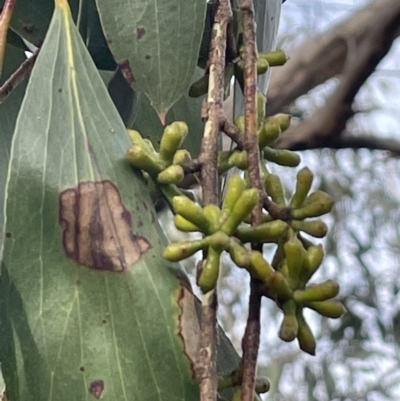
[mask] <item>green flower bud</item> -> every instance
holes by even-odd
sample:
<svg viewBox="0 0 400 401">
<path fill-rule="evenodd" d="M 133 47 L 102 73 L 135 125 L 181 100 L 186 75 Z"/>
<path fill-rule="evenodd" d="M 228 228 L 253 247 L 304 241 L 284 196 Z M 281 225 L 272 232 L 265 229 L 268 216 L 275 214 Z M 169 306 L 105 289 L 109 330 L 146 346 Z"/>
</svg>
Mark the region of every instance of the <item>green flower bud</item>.
<svg viewBox="0 0 400 401">
<path fill-rule="evenodd" d="M 309 221 L 297 220 L 292 220 L 291 225 L 292 228 L 299 231 L 302 231 L 314 237 L 318 238 L 322 238 L 326 236 L 328 229 L 327 225 L 324 222 L 320 220 Z"/>
<path fill-rule="evenodd" d="M 263 154 L 264 158 L 279 165 L 283 166 L 294 167 L 298 166 L 301 160 L 300 156 L 296 153 L 289 150 L 281 149 L 275 149 L 268 147 L 264 147 Z"/>
<path fill-rule="evenodd" d="M 258 394 L 263 394 L 269 391 L 270 387 L 270 383 L 267 377 L 261 377 L 261 376 L 256 378 L 255 387 L 255 392 Z"/>
<path fill-rule="evenodd" d="M 226 251 L 230 248 L 230 238 L 228 235 L 221 231 L 217 231 L 209 237 L 210 239 L 210 246 L 219 252 Z"/>
<path fill-rule="evenodd" d="M 266 277 L 266 283 L 269 287 L 272 293 L 275 294 L 276 298 L 280 300 L 280 301 L 284 301 L 292 298 L 294 292 L 290 288 L 286 278 L 281 272 L 276 271 Z"/>
<path fill-rule="evenodd" d="M 183 168 L 179 165 L 170 165 L 165 169 L 158 174 L 157 178 L 157 182 L 161 184 L 176 184 L 182 181 L 184 177 L 184 172 Z"/>
<path fill-rule="evenodd" d="M 303 315 L 302 309 L 298 308 L 296 316 L 298 323 L 298 330 L 297 337 L 300 349 L 307 353 L 311 355 L 315 355 L 316 347 L 316 343 L 315 338 L 310 328 Z"/>
<path fill-rule="evenodd" d="M 175 196 L 172 200 L 172 204 L 175 214 L 179 214 L 187 220 L 192 223 L 204 232 L 209 233 L 209 223 L 204 213 L 202 208 L 196 203 L 191 200 L 185 196 Z"/>
<path fill-rule="evenodd" d="M 328 280 L 322 283 L 310 285 L 303 290 L 296 290 L 293 295 L 294 299 L 297 303 L 316 302 L 324 301 L 333 298 L 338 295 L 339 291 L 339 287 L 338 283 L 332 280 Z"/>
<path fill-rule="evenodd" d="M 346 314 L 346 309 L 343 304 L 339 301 L 335 300 L 328 300 L 320 302 L 309 302 L 304 305 L 311 309 L 326 317 L 335 319 L 341 317 L 345 312 Z"/>
<path fill-rule="evenodd" d="M 259 147 L 260 149 L 264 149 L 265 147 L 273 142 L 278 138 L 282 131 L 281 130 L 279 122 L 276 121 L 271 117 L 267 119 L 262 127 L 258 132 L 258 139 Z"/>
<path fill-rule="evenodd" d="M 250 258 L 249 271 L 252 277 L 261 281 L 265 281 L 270 274 L 274 273 L 274 270 L 268 262 L 264 258 L 261 252 L 253 250 L 250 253 Z"/>
<path fill-rule="evenodd" d="M 290 127 L 291 119 L 292 116 L 289 114 L 280 113 L 275 115 L 272 118 L 278 123 L 280 127 L 282 132 L 283 132 L 289 128 Z"/>
<path fill-rule="evenodd" d="M 183 241 L 169 244 L 164 250 L 163 255 L 164 258 L 172 262 L 177 262 L 187 258 L 191 256 L 200 250 L 205 248 L 208 244 L 208 239 L 200 239 L 202 240 L 187 241 Z"/>
<path fill-rule="evenodd" d="M 228 250 L 232 260 L 238 267 L 244 268 L 248 269 L 250 265 L 250 251 L 245 248 L 242 244 L 235 239 L 234 238 L 230 238 L 229 250 Z"/>
<path fill-rule="evenodd" d="M 290 208 L 295 209 L 300 208 L 303 204 L 311 187 L 313 180 L 313 174 L 307 166 L 298 171 L 297 177 L 296 190 L 292 197 L 290 204 Z"/>
<path fill-rule="evenodd" d="M 272 242 L 274 243 L 286 235 L 289 227 L 285 221 L 279 220 L 274 220 L 269 222 L 263 223 L 257 226 L 239 227 L 235 234 L 243 243 L 250 242 L 254 242 L 265 243 Z"/>
<path fill-rule="evenodd" d="M 259 53 L 259 57 L 261 58 L 265 58 L 268 62 L 271 67 L 284 65 L 289 58 L 283 50 L 274 50 L 276 51 L 267 52 L 263 52 Z"/>
<path fill-rule="evenodd" d="M 258 59 L 256 64 L 257 74 L 258 75 L 260 75 L 265 74 L 269 67 L 269 64 L 267 60 L 266 59 L 261 57 L 261 58 Z"/>
<path fill-rule="evenodd" d="M 164 163 L 153 155 L 149 153 L 146 149 L 137 145 L 132 145 L 128 150 L 126 154 L 126 159 L 135 167 L 145 171 L 149 173 L 150 175 L 155 176 L 162 170 L 166 167 Z"/>
<path fill-rule="evenodd" d="M 224 201 L 223 199 L 222 212 L 224 213 L 228 212 L 229 214 L 233 209 L 234 205 L 237 201 L 246 188 L 246 184 L 244 180 L 240 174 L 234 174 L 230 176 L 227 182 L 227 186 Z"/>
<path fill-rule="evenodd" d="M 181 149 L 177 150 L 173 158 L 173 160 L 172 164 L 174 164 L 181 165 L 189 162 L 192 160 L 191 155 L 189 151 L 185 149 Z"/>
<path fill-rule="evenodd" d="M 265 96 L 259 91 L 257 91 L 257 125 L 258 125 L 262 124 L 264 119 L 265 113 Z"/>
<path fill-rule="evenodd" d="M 186 136 L 188 132 L 188 128 L 185 122 L 180 121 L 176 121 L 171 124 L 165 127 L 162 137 L 161 137 L 159 153 L 162 159 L 168 163 L 172 163 L 173 158 L 176 152 L 181 145 Z"/>
<path fill-rule="evenodd" d="M 208 250 L 207 258 L 203 262 L 203 266 L 198 280 L 198 284 L 204 295 L 205 294 L 214 289 L 215 289 L 219 275 L 220 257 L 221 252 L 214 249 L 211 246 Z"/>
<path fill-rule="evenodd" d="M 240 169 L 244 170 L 248 168 L 248 163 L 247 152 L 244 150 L 240 151 L 238 150 L 234 150 L 229 158 L 229 163 L 231 166 L 235 166 Z"/>
<path fill-rule="evenodd" d="M 259 197 L 258 190 L 255 188 L 251 188 L 243 191 L 237 200 L 234 204 L 232 209 L 221 226 L 221 229 L 229 235 L 230 235 L 235 231 L 237 227 L 244 219 L 247 215 L 251 213 L 254 207 L 258 203 Z"/>
<path fill-rule="evenodd" d="M 291 236 L 288 241 L 284 243 L 283 247 L 284 247 L 285 258 L 288 270 L 288 278 L 289 286 L 293 289 L 298 288 L 299 284 L 299 277 L 303 268 L 304 259 L 306 252 L 300 240 L 295 236 Z"/>
<path fill-rule="evenodd" d="M 244 115 L 241 115 L 236 118 L 234 122 L 235 126 L 243 133 L 245 132 L 245 119 Z"/>
<path fill-rule="evenodd" d="M 219 207 L 217 205 L 213 204 L 208 204 L 203 208 L 203 212 L 208 221 L 210 229 L 210 232 L 214 232 L 219 228 L 220 224 L 221 211 Z"/>
<path fill-rule="evenodd" d="M 298 332 L 298 324 L 296 314 L 296 303 L 292 300 L 287 300 L 282 304 L 282 308 L 284 316 L 279 332 L 279 338 L 286 342 L 290 342 L 294 340 L 297 336 Z"/>
<path fill-rule="evenodd" d="M 300 275 L 300 279 L 301 283 L 306 284 L 317 270 L 321 264 L 324 257 L 324 251 L 322 245 L 314 246 L 316 245 L 312 245 L 307 248 L 304 260 L 303 268 Z"/>
<path fill-rule="evenodd" d="M 280 178 L 277 175 L 273 174 L 267 174 L 265 175 L 264 176 L 264 185 L 267 193 L 277 205 L 281 207 L 285 207 L 286 206 L 286 202 L 282 185 Z"/>
<path fill-rule="evenodd" d="M 292 210 L 292 217 L 297 220 L 301 220 L 310 217 L 318 217 L 331 211 L 334 203 L 332 199 L 324 192 L 320 191 L 316 191 L 306 198 L 302 208 Z"/>
<path fill-rule="evenodd" d="M 195 232 L 200 231 L 198 227 L 189 221 L 185 219 L 185 218 L 178 214 L 177 213 L 174 217 L 174 223 L 177 229 L 183 232 Z"/>
</svg>

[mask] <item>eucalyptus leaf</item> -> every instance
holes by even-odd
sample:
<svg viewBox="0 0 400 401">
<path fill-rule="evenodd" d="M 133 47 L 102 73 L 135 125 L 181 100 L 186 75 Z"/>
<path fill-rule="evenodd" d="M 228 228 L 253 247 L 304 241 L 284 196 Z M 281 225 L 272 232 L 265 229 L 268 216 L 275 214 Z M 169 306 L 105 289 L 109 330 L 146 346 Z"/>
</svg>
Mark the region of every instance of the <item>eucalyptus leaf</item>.
<svg viewBox="0 0 400 401">
<path fill-rule="evenodd" d="M 171 107 L 187 90 L 197 62 L 204 24 L 206 1 L 202 0 L 128 0 L 117 4 L 108 0 L 96 0 L 103 29 L 111 50 L 125 77 L 137 90 L 146 93 L 163 123 L 166 114 Z"/>
<path fill-rule="evenodd" d="M 9 399 L 13 401 L 114 399 L 147 401 L 162 400 L 198 401 L 198 386 L 194 381 L 192 367 L 197 345 L 196 316 L 189 310 L 194 308 L 194 298 L 178 268 L 165 263 L 161 257 L 164 241 L 148 193 L 140 176 L 134 173 L 123 158 L 129 143 L 124 126 L 70 16 L 66 1 L 59 0 L 49 31 L 34 68 L 18 118 L 12 146 L 10 169 L 6 193 L 6 237 L 3 257 L 1 286 L 0 357 Z"/>
<path fill-rule="evenodd" d="M 169 111 L 166 117 L 166 125 L 176 120 L 185 121 L 189 128 L 189 132 L 182 146 L 191 152 L 192 157 L 198 156 L 200 150 L 204 127 L 204 124 L 201 119 L 201 108 L 203 97 L 197 98 L 193 98 L 185 94 L 172 107 Z M 163 132 L 164 126 L 157 117 L 156 113 L 147 97 L 142 95 L 139 102 L 137 114 L 133 124 L 133 128 L 139 131 L 143 137 L 150 139 L 157 149 Z M 200 68 L 196 68 L 195 73 L 192 79 L 192 83 L 204 74 Z"/>
</svg>

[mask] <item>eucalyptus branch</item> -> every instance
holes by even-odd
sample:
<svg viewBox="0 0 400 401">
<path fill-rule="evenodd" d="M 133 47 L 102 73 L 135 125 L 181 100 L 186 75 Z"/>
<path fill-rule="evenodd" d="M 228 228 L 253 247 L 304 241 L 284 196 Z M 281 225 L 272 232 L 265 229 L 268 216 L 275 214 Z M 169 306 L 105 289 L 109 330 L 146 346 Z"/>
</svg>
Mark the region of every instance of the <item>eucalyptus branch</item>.
<svg viewBox="0 0 400 401">
<path fill-rule="evenodd" d="M 201 181 L 203 201 L 203 205 L 217 204 L 219 199 L 218 192 L 217 162 L 218 152 L 218 137 L 220 130 L 224 91 L 224 75 L 227 33 L 227 26 L 232 16 L 232 12 L 229 0 L 214 1 L 215 12 L 209 59 L 209 84 L 206 108 L 207 114 L 200 156 L 201 168 Z M 199 354 L 196 369 L 196 375 L 200 385 L 200 401 L 215 401 L 217 397 L 218 379 L 216 368 L 217 340 L 217 293 L 214 289 L 203 295 L 201 315 L 201 332 Z"/>
<path fill-rule="evenodd" d="M 234 142 L 237 144 L 240 149 L 244 149 L 246 146 L 243 134 L 236 126 L 225 119 L 224 119 L 221 124 L 221 128 L 224 133 Z"/>
<path fill-rule="evenodd" d="M 199 160 L 198 159 L 194 159 L 181 165 L 184 171 L 185 175 L 192 174 L 199 172 L 200 172 L 201 168 L 201 164 Z"/>
<path fill-rule="evenodd" d="M 248 171 L 251 187 L 257 188 L 260 194 L 260 201 L 254 209 L 252 216 L 252 225 L 260 224 L 262 220 L 262 201 L 264 194 L 264 190 L 261 178 L 257 131 L 257 111 L 256 104 L 257 82 L 257 75 L 256 71 L 257 55 L 255 32 L 254 11 L 252 0 L 242 0 L 240 4 L 243 19 L 244 55 L 245 62 L 244 77 L 245 117 L 245 147 L 248 157 Z M 254 397 L 257 359 L 260 339 L 260 320 L 261 294 L 258 288 L 258 282 L 251 278 L 251 291 L 249 303 L 249 313 L 245 333 L 242 342 L 242 348 L 243 352 L 242 363 L 243 378 L 242 387 L 242 401 L 252 401 Z"/>
<path fill-rule="evenodd" d="M 285 221 L 289 221 L 291 220 L 291 216 L 290 209 L 285 208 L 281 208 L 271 200 L 269 199 L 267 194 L 264 191 L 262 202 L 263 200 L 263 207 L 265 208 L 272 218 L 281 220 Z"/>
<path fill-rule="evenodd" d="M 38 48 L 33 55 L 29 58 L 24 61 L 18 68 L 4 83 L 0 88 L 0 104 L 4 101 L 11 92 L 30 75 L 39 52 Z"/>
</svg>

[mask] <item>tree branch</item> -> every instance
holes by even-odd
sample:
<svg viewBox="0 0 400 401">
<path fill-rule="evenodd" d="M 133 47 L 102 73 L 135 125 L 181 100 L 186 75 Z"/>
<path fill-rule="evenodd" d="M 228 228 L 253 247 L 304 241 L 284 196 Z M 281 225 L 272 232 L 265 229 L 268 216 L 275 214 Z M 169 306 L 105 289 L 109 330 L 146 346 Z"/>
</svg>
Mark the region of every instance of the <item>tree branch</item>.
<svg viewBox="0 0 400 401">
<path fill-rule="evenodd" d="M 243 42 L 245 51 L 244 58 L 245 62 L 244 79 L 245 121 L 245 148 L 248 158 L 248 174 L 251 187 L 257 189 L 260 195 L 260 201 L 255 207 L 252 214 L 252 224 L 257 225 L 261 223 L 262 219 L 262 211 L 264 188 L 261 177 L 260 166 L 260 160 L 257 133 L 257 111 L 256 106 L 257 84 L 257 74 L 256 70 L 257 56 L 257 52 L 253 0 L 241 0 L 240 9 L 242 13 L 243 29 Z M 242 371 L 243 377 L 241 401 L 253 401 L 255 385 L 258 352 L 260 340 L 260 319 L 261 297 L 256 280 L 251 279 L 250 297 L 249 304 L 249 312 L 245 331 L 242 342 L 242 348 L 243 352 L 242 361 Z"/>
<path fill-rule="evenodd" d="M 300 96 L 305 94 L 316 86 L 341 73 L 345 67 L 347 58 L 351 50 L 359 48 L 361 44 L 373 39 L 370 34 L 371 27 L 378 26 L 384 28 L 383 24 L 388 23 L 387 12 L 398 13 L 399 0 L 381 0 L 371 2 L 345 20 L 328 31 L 318 35 L 310 37 L 290 53 L 290 59 L 284 66 L 274 69 L 268 91 L 267 115 L 272 115 L 280 112 Z M 400 35 L 400 24 L 398 24 L 393 33 L 391 41 Z M 351 58 L 357 55 L 349 55 Z"/>
<path fill-rule="evenodd" d="M 1 11 L 0 16 L 0 76 L 1 76 L 3 68 L 5 52 L 7 40 L 7 34 L 16 1 L 17 0 L 6 0 Z"/>
<path fill-rule="evenodd" d="M 214 1 L 213 5 L 216 9 L 211 39 L 209 61 L 209 87 L 205 110 L 207 120 L 205 125 L 201 151 L 199 159 L 201 166 L 201 181 L 203 205 L 218 204 L 219 200 L 217 173 L 218 139 L 220 131 L 220 123 L 222 119 L 224 90 L 224 73 L 227 36 L 227 26 L 232 16 L 232 12 L 229 0 Z M 200 387 L 200 401 L 216 401 L 217 397 L 218 378 L 216 366 L 217 344 L 217 294 L 215 288 L 203 295 L 201 313 L 201 330 L 199 352 L 196 367 L 196 374 Z M 205 259 L 200 263 L 204 264 L 206 255 L 202 255 Z"/>
<path fill-rule="evenodd" d="M 38 54 L 39 50 L 38 48 L 33 55 L 29 58 L 24 61 L 18 68 L 3 84 L 0 88 L 0 104 L 4 101 L 11 92 L 25 79 L 29 76 L 32 70 Z"/>
<path fill-rule="evenodd" d="M 357 53 L 351 56 L 350 62 L 346 65 L 342 78 L 335 91 L 322 108 L 316 111 L 312 117 L 287 130 L 275 144 L 279 148 L 292 148 L 296 146 L 303 149 L 320 147 L 318 143 L 322 141 L 329 146 L 329 141 L 333 141 L 340 136 L 345 127 L 347 122 L 354 114 L 352 106 L 356 94 L 367 79 L 374 71 L 376 67 L 390 49 L 400 30 L 400 2 L 396 1 L 392 6 L 382 10 L 379 19 L 375 21 L 358 47 Z"/>
<path fill-rule="evenodd" d="M 353 136 L 346 131 L 343 135 L 333 140 L 324 141 L 325 137 L 314 147 L 312 149 L 322 148 L 341 149 L 352 149 L 357 150 L 362 148 L 372 150 L 378 150 L 390 152 L 391 156 L 400 156 L 400 142 L 390 139 L 384 139 L 378 138 L 371 136 L 364 136 L 360 137 L 356 136 Z M 290 148 L 290 150 L 304 150 L 304 147 L 299 147 L 297 143 L 293 143 L 293 147 Z M 307 149 L 311 149 L 308 145 Z"/>
</svg>

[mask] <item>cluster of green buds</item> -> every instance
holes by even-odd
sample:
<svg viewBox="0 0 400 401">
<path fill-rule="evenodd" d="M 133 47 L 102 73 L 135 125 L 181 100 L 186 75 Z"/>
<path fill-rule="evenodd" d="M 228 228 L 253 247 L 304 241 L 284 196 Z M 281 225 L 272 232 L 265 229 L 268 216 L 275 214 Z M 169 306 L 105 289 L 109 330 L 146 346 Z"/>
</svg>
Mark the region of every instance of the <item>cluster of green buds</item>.
<svg viewBox="0 0 400 401">
<path fill-rule="evenodd" d="M 307 284 L 320 265 L 324 256 L 322 245 L 315 245 L 301 237 L 301 231 L 321 239 L 327 232 L 326 224 L 319 220 L 303 220 L 310 217 L 317 217 L 331 210 L 333 202 L 324 192 L 317 191 L 307 195 L 312 182 L 312 173 L 306 168 L 299 171 L 296 189 L 287 210 L 293 216 L 286 221 L 272 218 L 266 214 L 263 222 L 257 226 L 252 226 L 246 223 L 252 210 L 259 200 L 258 190 L 247 187 L 245 179 L 239 174 L 232 175 L 228 181 L 226 195 L 221 208 L 212 204 L 202 207 L 185 196 L 177 196 L 173 198 L 174 221 L 177 228 L 185 232 L 200 232 L 204 235 L 201 239 L 183 241 L 169 244 L 165 249 L 163 256 L 170 261 L 180 261 L 201 250 L 205 250 L 207 255 L 198 278 L 199 287 L 205 293 L 215 288 L 218 278 L 221 253 L 225 251 L 229 254 L 234 264 L 241 268 L 247 269 L 252 277 L 263 282 L 265 286 L 265 295 L 274 300 L 284 313 L 284 317 L 279 335 L 282 340 L 291 341 L 297 338 L 302 349 L 311 354 L 315 354 L 315 339 L 303 315 L 303 308 L 308 307 L 327 317 L 339 318 L 345 311 L 341 303 L 332 299 L 338 294 L 339 288 L 338 284 L 330 280 L 320 284 Z M 256 244 L 276 243 L 277 247 L 274 258 L 276 267 L 272 267 L 260 251 L 249 249 L 246 244 Z M 311 178 L 307 182 L 302 178 L 305 174 Z"/>
<path fill-rule="evenodd" d="M 178 262 L 202 251 L 205 256 L 197 278 L 198 284 L 204 294 L 214 290 L 218 282 L 221 254 L 226 251 L 236 266 L 247 270 L 251 277 L 261 282 L 264 295 L 274 301 L 283 312 L 283 320 L 278 334 L 283 341 L 292 341 L 297 338 L 301 350 L 314 355 L 316 346 L 314 336 L 304 317 L 304 308 L 309 308 L 326 317 L 338 319 L 345 311 L 344 306 L 335 298 L 340 290 L 338 284 L 331 280 L 316 284 L 309 284 L 310 280 L 321 264 L 324 257 L 323 246 L 304 238 L 304 234 L 317 238 L 323 238 L 327 233 L 327 226 L 319 217 L 331 211 L 334 202 L 327 194 L 318 190 L 310 193 L 313 180 L 313 173 L 306 167 L 298 171 L 296 185 L 290 200 L 286 198 L 280 178 L 268 170 L 265 162 L 274 163 L 282 166 L 295 167 L 300 163 L 300 155 L 291 151 L 272 148 L 272 144 L 290 125 L 290 116 L 282 113 L 266 119 L 264 114 L 265 106 L 264 97 L 259 93 L 257 97 L 258 142 L 261 158 L 260 166 L 264 188 L 264 193 L 250 186 L 247 171 L 247 152 L 239 147 L 228 151 L 220 151 L 218 157 L 218 172 L 222 174 L 234 166 L 245 171 L 231 175 L 227 182 L 225 197 L 221 206 L 210 204 L 203 206 L 178 190 L 176 186 L 184 177 L 185 171 L 183 165 L 191 161 L 189 152 L 180 148 L 188 130 L 184 122 L 174 122 L 165 128 L 158 151 L 136 131 L 129 131 L 133 146 L 127 151 L 127 159 L 136 167 L 142 170 L 161 190 L 168 199 L 174 213 L 174 222 L 177 228 L 184 232 L 197 232 L 202 234 L 201 239 L 187 240 L 168 244 L 162 255 L 169 261 Z M 250 225 L 253 208 L 268 195 L 268 200 L 264 205 L 263 218 L 259 225 Z M 264 244 L 276 244 L 276 251 L 270 264 L 261 251 Z M 242 136 L 244 131 L 244 116 L 239 116 L 234 123 Z M 279 213 L 270 213 L 268 205 L 272 202 Z"/>
<path fill-rule="evenodd" d="M 132 130 L 127 130 L 132 143 L 126 154 L 127 160 L 135 167 L 141 170 L 146 178 L 150 180 L 151 184 L 155 184 L 157 188 L 164 194 L 168 194 L 171 196 L 182 193 L 175 187 L 184 177 L 184 170 L 182 165 L 191 161 L 191 154 L 185 149 L 180 149 L 181 145 L 188 133 L 188 128 L 185 122 L 180 121 L 176 121 L 165 127 L 163 134 L 160 141 L 159 152 L 155 150 L 150 140 L 144 139 L 138 131 Z"/>
</svg>

